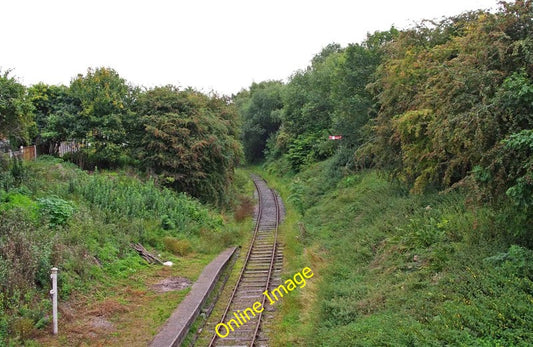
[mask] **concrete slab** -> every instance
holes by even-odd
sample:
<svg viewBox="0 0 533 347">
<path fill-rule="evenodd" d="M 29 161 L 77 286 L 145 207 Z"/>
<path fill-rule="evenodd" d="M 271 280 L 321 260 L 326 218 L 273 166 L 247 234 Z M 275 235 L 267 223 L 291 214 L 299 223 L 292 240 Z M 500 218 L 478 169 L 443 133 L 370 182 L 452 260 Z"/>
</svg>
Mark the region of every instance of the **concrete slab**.
<svg viewBox="0 0 533 347">
<path fill-rule="evenodd" d="M 199 314 L 202 307 L 215 285 L 222 271 L 237 249 L 237 247 L 227 249 L 217 256 L 211 263 L 206 266 L 196 282 L 192 286 L 191 290 L 170 317 L 157 335 L 155 336 L 150 345 L 152 347 L 174 347 L 180 345 L 187 334 L 191 326 Z"/>
</svg>

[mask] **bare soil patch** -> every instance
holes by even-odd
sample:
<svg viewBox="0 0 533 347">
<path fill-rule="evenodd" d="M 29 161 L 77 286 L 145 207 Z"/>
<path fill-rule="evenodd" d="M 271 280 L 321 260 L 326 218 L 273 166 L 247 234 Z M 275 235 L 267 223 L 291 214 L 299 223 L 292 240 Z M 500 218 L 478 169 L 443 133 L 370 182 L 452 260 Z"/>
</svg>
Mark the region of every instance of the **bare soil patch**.
<svg viewBox="0 0 533 347">
<path fill-rule="evenodd" d="M 192 281 L 187 278 L 183 277 L 170 277 L 164 279 L 150 287 L 155 291 L 161 293 L 172 291 L 177 291 L 185 289 L 192 285 Z"/>
</svg>

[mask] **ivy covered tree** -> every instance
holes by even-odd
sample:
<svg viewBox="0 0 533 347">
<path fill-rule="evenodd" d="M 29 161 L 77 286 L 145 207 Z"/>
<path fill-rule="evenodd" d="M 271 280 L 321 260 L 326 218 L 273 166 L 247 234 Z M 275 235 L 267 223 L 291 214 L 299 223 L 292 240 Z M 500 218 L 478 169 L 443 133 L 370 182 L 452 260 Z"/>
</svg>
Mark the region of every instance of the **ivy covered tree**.
<svg viewBox="0 0 533 347">
<path fill-rule="evenodd" d="M 233 172 L 242 155 L 242 150 L 237 136 L 238 132 L 237 112 L 228 100 L 214 96 L 208 96 L 191 89 L 182 91 L 172 86 L 152 88 L 139 95 L 136 107 L 144 133 L 139 145 L 137 152 L 143 167 L 150 172 L 158 176 L 162 183 L 179 191 L 187 192 L 203 201 L 223 205 L 228 197 L 227 193 L 233 178 Z"/>
</svg>

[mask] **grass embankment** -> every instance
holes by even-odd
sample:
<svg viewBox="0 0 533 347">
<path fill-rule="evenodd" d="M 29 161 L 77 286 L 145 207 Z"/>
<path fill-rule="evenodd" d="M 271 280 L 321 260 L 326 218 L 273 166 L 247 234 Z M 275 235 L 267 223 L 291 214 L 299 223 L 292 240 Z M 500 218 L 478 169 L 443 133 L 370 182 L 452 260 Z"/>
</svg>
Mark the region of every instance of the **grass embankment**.
<svg viewBox="0 0 533 347">
<path fill-rule="evenodd" d="M 160 188 L 150 181 L 144 183 L 131 174 L 112 172 L 90 174 L 58 159 L 44 157 L 38 161 L 13 166 L 0 175 L 0 344 L 15 345 L 63 345 L 67 344 L 144 345 L 150 340 L 189 290 L 159 293 L 151 286 L 164 278 L 181 277 L 193 282 L 205 266 L 225 247 L 238 243 L 246 227 L 233 222 L 233 217 L 221 214 L 184 195 Z M 52 266 L 59 266 L 60 314 L 60 335 L 56 338 L 49 337 L 51 307 L 48 292 L 50 288 L 49 271 Z M 142 244 L 162 259 L 174 262 L 173 268 L 147 264 L 129 245 L 133 242 Z M 244 185 L 248 178 L 237 175 L 237 185 Z"/>
<path fill-rule="evenodd" d="M 400 186 L 392 184 L 371 171 L 352 175 L 336 180 L 327 175 L 329 163 L 320 163 L 294 177 L 279 178 L 264 171 L 269 184 L 280 191 L 288 207 L 288 217 L 284 227 L 285 254 L 287 265 L 284 272 L 287 278 L 304 266 L 310 266 L 316 274 L 306 287 L 283 298 L 279 318 L 272 334 L 274 345 L 366 346 L 385 345 L 529 345 L 533 343 L 533 251 L 515 244 L 505 219 L 495 208 L 472 205 L 462 193 L 411 195 Z"/>
</svg>

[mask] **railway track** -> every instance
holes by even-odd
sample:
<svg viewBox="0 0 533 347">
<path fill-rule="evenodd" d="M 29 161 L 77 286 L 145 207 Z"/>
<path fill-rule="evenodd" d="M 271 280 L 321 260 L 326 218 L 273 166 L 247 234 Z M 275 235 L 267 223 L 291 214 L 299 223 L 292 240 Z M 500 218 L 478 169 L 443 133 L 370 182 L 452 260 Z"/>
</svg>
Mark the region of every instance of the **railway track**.
<svg viewBox="0 0 533 347">
<path fill-rule="evenodd" d="M 254 316 L 223 338 L 214 333 L 208 346 L 268 346 L 268 340 L 266 335 L 268 331 L 267 321 L 273 317 L 273 306 L 264 304 L 266 298 L 262 293 L 266 290 L 271 290 L 281 283 L 282 251 L 277 243 L 277 237 L 279 224 L 282 217 L 283 210 L 280 205 L 279 197 L 273 190 L 269 188 L 264 180 L 257 176 L 252 176 L 256 188 L 258 203 L 254 233 L 243 266 L 222 317 L 219 322 L 227 324 L 229 320 L 235 319 L 234 313 L 250 307 L 257 301 L 262 302 L 263 311 Z"/>
</svg>

